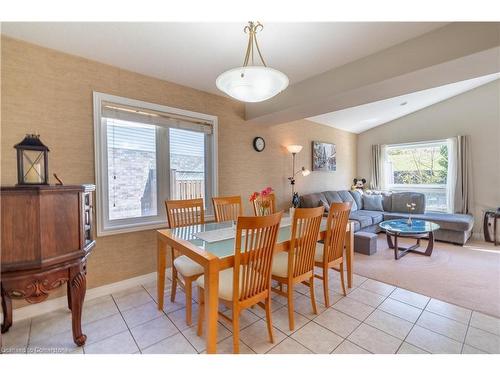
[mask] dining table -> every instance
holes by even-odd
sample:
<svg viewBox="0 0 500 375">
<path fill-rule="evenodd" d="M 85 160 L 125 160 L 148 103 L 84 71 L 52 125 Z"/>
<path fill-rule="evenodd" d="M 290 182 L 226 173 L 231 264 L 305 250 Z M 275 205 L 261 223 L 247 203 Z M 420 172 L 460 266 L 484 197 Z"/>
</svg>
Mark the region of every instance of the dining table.
<svg viewBox="0 0 500 375">
<path fill-rule="evenodd" d="M 203 267 L 204 271 L 205 286 L 204 291 L 205 295 L 206 331 L 206 351 L 210 354 L 216 353 L 217 347 L 217 334 L 219 295 L 219 272 L 234 266 L 234 247 L 236 227 L 234 220 L 227 222 L 211 222 L 174 228 L 157 230 L 157 302 L 159 310 L 163 310 L 164 304 L 165 278 L 167 263 L 167 251 L 168 247 L 175 249 L 177 253 L 188 257 Z M 351 289 L 353 277 L 354 239 L 353 235 L 354 229 L 353 223 L 349 222 L 346 227 L 345 248 L 345 254 L 347 273 L 347 284 Z M 289 216 L 283 216 L 278 234 L 275 252 L 288 251 L 290 246 L 291 228 L 291 220 Z M 318 242 L 326 237 L 326 216 L 321 222 Z"/>
</svg>

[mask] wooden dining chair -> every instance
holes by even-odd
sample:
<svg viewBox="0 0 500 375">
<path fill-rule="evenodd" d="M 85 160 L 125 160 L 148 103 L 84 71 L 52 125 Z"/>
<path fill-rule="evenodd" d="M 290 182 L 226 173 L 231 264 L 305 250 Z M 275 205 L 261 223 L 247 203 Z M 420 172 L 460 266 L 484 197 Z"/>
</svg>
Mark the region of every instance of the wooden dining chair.
<svg viewBox="0 0 500 375">
<path fill-rule="evenodd" d="M 322 275 L 315 274 L 315 277 L 323 280 L 323 285 L 325 306 L 329 308 L 329 280 L 328 282 L 329 269 L 333 269 L 340 272 L 341 284 L 344 297 L 346 294 L 344 275 L 344 260 L 343 256 L 346 234 L 346 228 L 348 223 L 351 207 L 351 202 L 346 202 L 342 203 L 332 203 L 330 207 L 327 222 L 327 227 L 325 239 L 323 244 L 319 243 L 316 245 L 315 266 L 322 269 Z"/>
<path fill-rule="evenodd" d="M 172 267 L 172 277 L 171 300 L 174 303 L 176 295 L 177 283 L 184 289 L 186 297 L 186 324 L 192 325 L 192 284 L 204 271 L 203 267 L 186 256 L 182 255 L 177 257 L 175 249 L 171 247 Z M 169 200 L 165 201 L 168 221 L 170 228 L 175 228 L 204 223 L 204 206 L 203 199 L 178 200 Z"/>
<path fill-rule="evenodd" d="M 268 214 L 267 215 L 276 213 L 276 198 L 274 193 L 270 193 L 270 194 L 263 198 L 263 201 L 259 198 L 260 199 L 256 199 L 252 202 L 253 204 L 253 208 L 255 216 L 262 216 L 262 208 L 261 210 L 262 204 L 264 200 L 265 201 L 269 202 L 269 207 L 264 214 Z"/>
<path fill-rule="evenodd" d="M 316 248 L 316 243 L 318 239 L 321 221 L 323 216 L 324 206 L 313 208 L 297 208 L 294 213 L 291 234 L 289 251 L 276 254 L 272 268 L 272 279 L 279 283 L 279 289 L 273 288 L 274 293 L 275 292 L 288 298 L 289 327 L 292 332 L 294 329 L 294 314 L 293 297 L 294 285 L 298 283 L 304 283 L 310 287 L 310 294 L 312 307 L 314 314 L 317 314 L 317 310 L 314 293 L 314 263 Z M 284 283 L 287 287 L 286 293 L 283 290 Z"/>
<path fill-rule="evenodd" d="M 243 215 L 243 210 L 241 196 L 230 196 L 226 197 L 216 197 L 212 198 L 214 208 L 215 218 L 216 222 L 231 221 L 237 221 L 238 217 Z"/>
<path fill-rule="evenodd" d="M 254 217 L 239 217 L 237 222 L 235 244 L 234 267 L 223 270 L 219 274 L 219 298 L 224 305 L 232 310 L 232 319 L 219 312 L 219 316 L 232 322 L 233 330 L 233 353 L 239 353 L 239 328 L 240 312 L 257 304 L 265 309 L 269 339 L 272 343 L 274 342 L 271 312 L 271 269 L 282 212 L 268 216 Z M 200 303 L 198 325 L 198 335 L 201 337 L 205 305 L 204 300 L 204 275 L 201 275 L 196 282 L 199 288 Z"/>
</svg>

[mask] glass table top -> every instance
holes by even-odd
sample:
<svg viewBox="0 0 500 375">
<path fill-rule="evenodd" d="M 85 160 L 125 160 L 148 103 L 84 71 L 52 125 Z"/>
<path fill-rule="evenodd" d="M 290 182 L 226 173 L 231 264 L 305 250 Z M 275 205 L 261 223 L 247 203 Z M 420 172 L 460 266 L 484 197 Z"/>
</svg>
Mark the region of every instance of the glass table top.
<svg viewBox="0 0 500 375">
<path fill-rule="evenodd" d="M 235 239 L 235 225 L 231 221 L 227 222 L 216 223 L 216 222 L 190 226 L 175 228 L 171 230 L 172 235 L 187 241 L 200 248 L 211 253 L 220 258 L 234 255 Z M 223 230 L 226 235 L 232 227 L 232 238 L 209 242 L 195 236 L 199 233 L 204 232 Z M 277 243 L 278 243 L 290 240 L 291 230 L 290 220 L 284 215 L 278 234 Z M 320 227 L 320 231 L 326 230 L 327 218 L 323 218 Z"/>
<path fill-rule="evenodd" d="M 412 223 L 410 226 L 408 223 L 408 219 L 399 219 L 395 220 L 389 220 L 381 222 L 379 225 L 381 228 L 389 231 L 394 233 L 395 232 L 405 234 L 420 234 L 429 232 L 434 231 L 440 228 L 438 224 L 424 220 L 412 219 Z"/>
</svg>

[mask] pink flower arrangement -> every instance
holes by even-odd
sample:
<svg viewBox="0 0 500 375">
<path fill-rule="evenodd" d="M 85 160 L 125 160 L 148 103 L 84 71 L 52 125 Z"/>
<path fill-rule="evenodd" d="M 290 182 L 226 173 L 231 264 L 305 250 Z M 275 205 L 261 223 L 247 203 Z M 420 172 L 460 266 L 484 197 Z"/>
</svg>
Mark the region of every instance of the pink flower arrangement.
<svg viewBox="0 0 500 375">
<path fill-rule="evenodd" d="M 265 199 L 274 191 L 271 187 L 267 187 L 260 192 L 254 192 L 250 195 L 249 200 L 250 202 L 254 202 L 258 200 L 259 200 L 258 206 L 260 210 L 261 216 L 265 215 L 269 209 L 271 203 L 269 199 Z"/>
</svg>

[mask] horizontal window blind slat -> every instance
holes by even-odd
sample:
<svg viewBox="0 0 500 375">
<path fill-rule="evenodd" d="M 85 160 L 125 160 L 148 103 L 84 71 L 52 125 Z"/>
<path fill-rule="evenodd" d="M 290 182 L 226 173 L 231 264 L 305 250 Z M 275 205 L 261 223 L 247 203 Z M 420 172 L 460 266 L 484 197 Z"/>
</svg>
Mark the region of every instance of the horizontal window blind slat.
<svg viewBox="0 0 500 375">
<path fill-rule="evenodd" d="M 106 102 L 102 106 L 102 117 L 146 124 L 165 127 L 182 129 L 200 132 L 207 134 L 212 134 L 212 127 L 211 123 L 204 120 L 192 118 L 185 116 L 175 115 L 146 109 L 120 105 Z"/>
<path fill-rule="evenodd" d="M 106 119 L 107 131 L 107 142 L 109 148 L 116 148 L 127 149 L 151 152 L 155 152 L 156 148 L 156 130 L 154 126 L 138 126 L 131 123 L 118 120 Z"/>
</svg>

